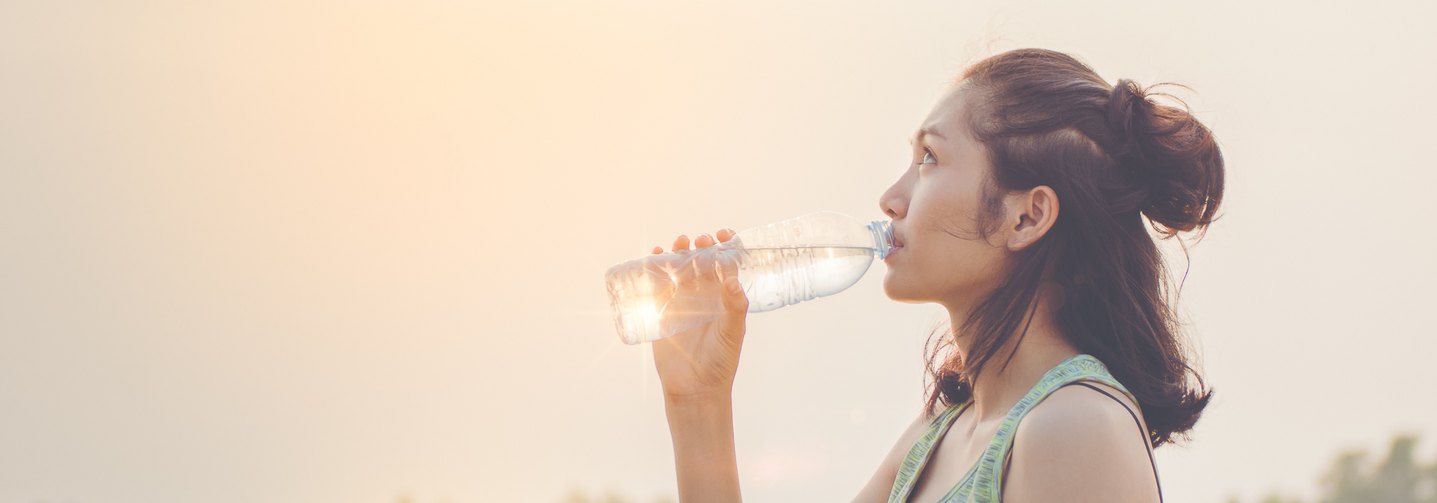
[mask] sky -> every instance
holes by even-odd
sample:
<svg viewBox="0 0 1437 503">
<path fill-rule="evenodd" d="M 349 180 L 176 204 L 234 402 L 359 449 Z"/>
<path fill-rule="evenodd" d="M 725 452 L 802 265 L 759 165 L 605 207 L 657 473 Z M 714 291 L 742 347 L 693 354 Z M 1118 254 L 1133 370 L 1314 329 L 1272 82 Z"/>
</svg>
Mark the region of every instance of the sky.
<svg viewBox="0 0 1437 503">
<path fill-rule="evenodd" d="M 0 11 L 0 502 L 555 502 L 572 491 L 621 493 L 644 503 L 676 494 L 671 445 L 649 347 L 621 344 L 611 318 L 602 272 L 683 235 L 753 227 L 821 209 L 879 220 L 878 197 L 911 162 L 907 140 L 963 65 L 1007 49 L 1038 46 L 1075 54 L 1109 81 L 1180 82 L 1193 91 L 1176 90 L 1217 137 L 1228 167 L 1222 217 L 1184 257 L 1175 243 L 1162 243 L 1174 270 L 1188 272 L 1177 308 L 1215 396 L 1187 444 L 1155 451 L 1167 502 L 1252 500 L 1272 490 L 1312 496 L 1319 474 L 1340 449 L 1382 449 L 1393 433 L 1420 433 L 1419 458 L 1437 454 L 1437 403 L 1426 389 L 1437 335 L 1429 321 L 1435 237 L 1426 227 L 1436 178 L 1431 159 L 1434 4 L 1421 2 L 914 2 L 408 1 L 6 1 Z M 922 404 L 924 339 L 947 315 L 937 304 L 900 304 L 883 296 L 881 261 L 861 281 L 837 295 L 751 316 L 733 401 L 741 483 L 748 501 L 847 501 L 861 488 Z"/>
</svg>

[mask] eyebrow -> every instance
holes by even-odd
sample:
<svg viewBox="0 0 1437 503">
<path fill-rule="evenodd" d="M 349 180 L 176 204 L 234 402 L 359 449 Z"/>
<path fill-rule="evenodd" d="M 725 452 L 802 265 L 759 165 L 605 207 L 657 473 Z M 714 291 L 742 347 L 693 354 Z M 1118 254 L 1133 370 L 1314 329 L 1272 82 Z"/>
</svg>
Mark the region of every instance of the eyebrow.
<svg viewBox="0 0 1437 503">
<path fill-rule="evenodd" d="M 936 130 L 935 126 L 928 126 L 917 131 L 916 138 L 921 141 L 925 135 L 931 135 L 946 140 L 947 138 Z M 910 139 L 910 143 L 914 143 L 914 140 Z"/>
</svg>

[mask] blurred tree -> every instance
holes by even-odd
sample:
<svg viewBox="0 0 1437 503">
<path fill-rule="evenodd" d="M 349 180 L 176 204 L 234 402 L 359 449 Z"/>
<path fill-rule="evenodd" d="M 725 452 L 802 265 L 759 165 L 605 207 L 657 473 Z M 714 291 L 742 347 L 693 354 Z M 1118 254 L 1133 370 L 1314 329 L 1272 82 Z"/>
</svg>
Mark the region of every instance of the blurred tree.
<svg viewBox="0 0 1437 503">
<path fill-rule="evenodd" d="M 1398 435 L 1392 441 L 1385 459 L 1374 469 L 1369 470 L 1365 464 L 1366 453 L 1358 451 L 1347 451 L 1340 455 L 1322 481 L 1326 493 L 1320 503 L 1354 503 L 1361 502 L 1384 503 L 1424 503 L 1432 500 L 1432 494 L 1418 494 L 1418 488 L 1424 485 L 1423 479 L 1430 479 L 1425 485 L 1429 487 L 1433 469 L 1420 466 L 1414 456 L 1417 439 L 1416 435 Z"/>
<path fill-rule="evenodd" d="M 1291 498 L 1277 494 L 1270 494 L 1262 499 L 1259 503 L 1302 503 L 1298 498 Z"/>
<path fill-rule="evenodd" d="M 1418 439 L 1416 435 L 1400 434 L 1394 437 L 1383 460 L 1375 467 L 1369 466 L 1368 453 L 1363 450 L 1349 450 L 1339 453 L 1327 471 L 1319 478 L 1320 490 L 1319 503 L 1437 503 L 1437 459 L 1426 465 L 1421 464 L 1415 456 Z M 1271 493 L 1259 503 L 1301 503 L 1300 499 Z M 1231 498 L 1228 503 L 1238 503 L 1237 498 Z"/>
<path fill-rule="evenodd" d="M 1366 451 L 1350 450 L 1340 453 L 1326 474 L 1321 477 L 1320 482 L 1325 491 L 1324 496 L 1320 501 L 1325 503 L 1362 502 L 1371 501 L 1368 494 L 1370 485 L 1363 471 L 1367 455 Z"/>
<path fill-rule="evenodd" d="M 561 501 L 561 503 L 591 503 L 584 492 L 576 488 L 571 488 L 565 497 Z"/>
</svg>

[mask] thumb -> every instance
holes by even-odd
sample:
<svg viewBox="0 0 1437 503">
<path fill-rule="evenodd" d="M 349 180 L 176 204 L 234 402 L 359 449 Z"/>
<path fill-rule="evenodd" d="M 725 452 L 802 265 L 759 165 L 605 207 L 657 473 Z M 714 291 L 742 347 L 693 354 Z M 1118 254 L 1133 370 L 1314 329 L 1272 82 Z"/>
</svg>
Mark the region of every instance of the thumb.
<svg viewBox="0 0 1437 503">
<path fill-rule="evenodd" d="M 739 268 L 743 253 L 741 249 L 732 249 L 720 254 L 720 259 L 717 264 L 719 276 L 722 280 L 722 302 L 725 311 L 720 324 L 720 338 L 736 347 L 741 347 L 746 331 L 746 321 L 749 305 L 749 301 L 741 283 L 739 279 Z"/>
<path fill-rule="evenodd" d="M 722 279 L 723 294 L 722 298 L 725 309 L 730 314 L 737 314 L 741 316 L 747 312 L 748 306 L 748 299 L 739 280 L 738 265 L 733 257 L 721 257 L 718 265 L 719 275 Z"/>
</svg>

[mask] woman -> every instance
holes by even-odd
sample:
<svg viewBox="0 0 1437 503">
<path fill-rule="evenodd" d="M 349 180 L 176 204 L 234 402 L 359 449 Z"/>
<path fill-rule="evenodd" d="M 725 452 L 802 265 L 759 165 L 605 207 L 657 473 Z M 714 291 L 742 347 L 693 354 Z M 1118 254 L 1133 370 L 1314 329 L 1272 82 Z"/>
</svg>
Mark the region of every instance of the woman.
<svg viewBox="0 0 1437 503">
<path fill-rule="evenodd" d="M 1185 110 L 1155 102 L 1145 90 L 1127 79 L 1110 86 L 1089 67 L 1066 54 L 1028 48 L 999 54 L 970 66 L 934 108 L 915 135 L 912 166 L 879 198 L 880 207 L 892 219 L 898 248 L 886 258 L 885 293 L 900 302 L 938 302 L 949 311 L 953 328 L 935 348 L 953 348 L 946 358 L 929 357 L 932 384 L 927 402 L 854 502 L 1161 502 L 1161 489 L 1150 449 L 1186 435 L 1212 397 L 1181 346 L 1162 262 L 1149 225 L 1164 239 L 1209 225 L 1222 198 L 1224 171 L 1221 153 L 1210 131 Z M 663 385 L 676 460 L 681 501 L 740 501 L 733 434 L 731 390 L 744 337 L 747 303 L 730 262 L 697 286 L 722 297 L 725 314 L 707 326 L 655 342 L 653 352 Z M 716 240 L 705 233 L 692 244 L 699 248 L 713 246 Z M 679 235 L 671 249 L 689 251 L 689 238 Z M 728 241 L 733 230 L 718 231 L 717 242 Z"/>
</svg>

